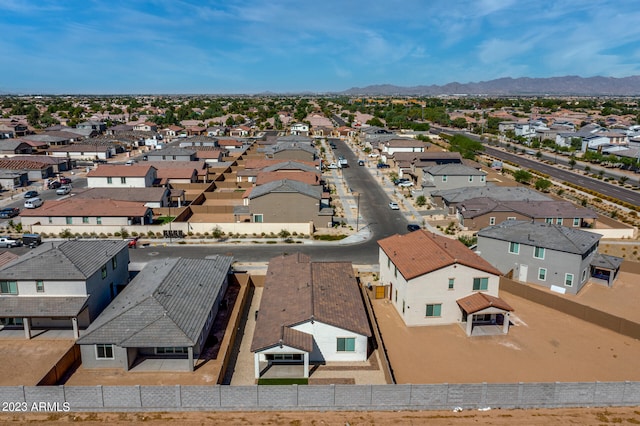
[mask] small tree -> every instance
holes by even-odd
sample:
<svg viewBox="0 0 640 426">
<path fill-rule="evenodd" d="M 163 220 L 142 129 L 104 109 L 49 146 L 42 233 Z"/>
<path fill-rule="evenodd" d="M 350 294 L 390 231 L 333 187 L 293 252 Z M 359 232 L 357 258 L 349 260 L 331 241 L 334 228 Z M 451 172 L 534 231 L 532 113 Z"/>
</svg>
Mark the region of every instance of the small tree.
<svg viewBox="0 0 640 426">
<path fill-rule="evenodd" d="M 576 163 L 575 159 L 571 158 L 568 163 L 571 169 L 573 169 L 576 164 Z"/>
<path fill-rule="evenodd" d="M 287 238 L 291 235 L 289 231 L 285 229 L 283 229 L 279 232 L 278 236 L 281 238 Z"/>
<path fill-rule="evenodd" d="M 535 188 L 540 191 L 547 192 L 550 187 L 552 186 L 552 182 L 546 179 L 538 179 L 535 184 Z"/>
<path fill-rule="evenodd" d="M 73 237 L 73 234 L 69 228 L 66 228 L 61 231 L 59 235 L 60 238 L 64 238 L 69 239 Z"/>
<path fill-rule="evenodd" d="M 128 238 L 130 234 L 129 233 L 127 229 L 123 227 L 121 227 L 120 234 L 123 239 L 124 239 Z"/>
<path fill-rule="evenodd" d="M 531 173 L 525 170 L 519 169 L 513 175 L 516 181 L 520 183 L 528 184 L 532 177 Z"/>
<path fill-rule="evenodd" d="M 422 207 L 426 205 L 426 197 L 423 195 L 421 195 L 416 198 L 416 205 L 420 207 Z"/>
<path fill-rule="evenodd" d="M 215 226 L 212 231 L 211 236 L 212 234 L 213 238 L 219 239 L 220 238 L 224 235 L 224 233 L 219 226 Z"/>
</svg>

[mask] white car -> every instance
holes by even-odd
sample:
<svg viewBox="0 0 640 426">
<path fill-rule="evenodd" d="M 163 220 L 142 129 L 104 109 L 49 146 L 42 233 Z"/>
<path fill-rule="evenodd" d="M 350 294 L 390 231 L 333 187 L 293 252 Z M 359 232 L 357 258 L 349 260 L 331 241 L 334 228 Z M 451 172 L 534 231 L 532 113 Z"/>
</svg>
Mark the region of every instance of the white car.
<svg viewBox="0 0 640 426">
<path fill-rule="evenodd" d="M 409 181 L 404 181 L 406 182 L 400 182 L 398 185 L 398 187 L 412 187 L 414 185 L 413 182 Z"/>
<path fill-rule="evenodd" d="M 390 202 L 389 205 L 390 209 L 394 210 L 398 210 L 400 209 L 398 204 L 395 202 Z"/>
<path fill-rule="evenodd" d="M 25 201 L 24 203 L 24 207 L 30 209 L 36 208 L 40 207 L 43 203 L 42 199 L 38 197 L 33 197 L 35 198 L 30 198 Z"/>
<path fill-rule="evenodd" d="M 370 153 L 368 156 L 368 157 L 373 158 L 379 157 L 379 154 L 377 153 Z"/>
<path fill-rule="evenodd" d="M 328 164 L 330 165 L 326 167 L 329 169 L 337 169 L 341 167 L 336 163 L 332 163 L 330 164 Z"/>
<path fill-rule="evenodd" d="M 71 187 L 66 185 L 64 185 L 57 189 L 56 192 L 57 195 L 65 195 L 70 193 L 71 191 Z"/>
</svg>

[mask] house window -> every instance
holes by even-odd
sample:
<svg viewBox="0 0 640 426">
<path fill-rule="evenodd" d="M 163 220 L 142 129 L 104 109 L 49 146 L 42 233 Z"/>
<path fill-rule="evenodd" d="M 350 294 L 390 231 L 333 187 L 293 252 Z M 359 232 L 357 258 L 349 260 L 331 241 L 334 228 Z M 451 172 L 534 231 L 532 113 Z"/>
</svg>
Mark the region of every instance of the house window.
<svg viewBox="0 0 640 426">
<path fill-rule="evenodd" d="M 586 278 L 587 274 L 587 270 L 585 269 L 582 271 L 581 282 L 584 282 Z"/>
<path fill-rule="evenodd" d="M 515 242 L 510 242 L 509 245 L 509 253 L 514 254 L 519 254 L 519 248 L 520 244 Z"/>
<path fill-rule="evenodd" d="M 254 214 L 254 222 L 257 223 L 263 223 L 263 214 Z"/>
<path fill-rule="evenodd" d="M 441 304 L 427 304 L 426 307 L 426 316 L 429 317 L 440 317 L 441 315 Z"/>
<path fill-rule="evenodd" d="M 545 222 L 548 224 L 553 224 L 553 218 L 547 218 L 546 217 Z"/>
<path fill-rule="evenodd" d="M 166 160 L 166 156 L 164 154 L 162 157 L 162 160 Z"/>
<path fill-rule="evenodd" d="M 66 217 L 66 224 L 71 225 L 72 223 L 72 217 Z"/>
<path fill-rule="evenodd" d="M 495 225 L 496 221 L 496 218 L 494 217 L 490 217 L 489 220 L 489 225 Z"/>
<path fill-rule="evenodd" d="M 398 278 L 397 277 L 397 267 L 398 266 L 394 265 L 394 277 Z"/>
<path fill-rule="evenodd" d="M 480 178 L 481 183 L 482 182 L 485 182 L 486 178 L 483 174 Z"/>
<path fill-rule="evenodd" d="M 573 226 L 576 227 L 580 226 L 580 218 L 573 218 Z"/>
<path fill-rule="evenodd" d="M 100 217 L 96 217 L 96 224 L 101 225 L 102 223 L 102 218 Z"/>
<path fill-rule="evenodd" d="M 446 176 L 448 175 L 443 175 L 442 178 L 442 182 L 447 182 L 448 177 Z"/>
<path fill-rule="evenodd" d="M 0 282 L 0 294 L 11 294 L 15 295 L 18 294 L 17 283 L 17 281 L 4 281 Z"/>
<path fill-rule="evenodd" d="M 565 276 L 565 286 L 571 287 L 573 285 L 574 275 L 572 274 L 566 273 Z"/>
<path fill-rule="evenodd" d="M 111 259 L 112 267 L 113 268 L 111 269 L 116 270 L 117 266 L 117 260 L 115 256 Z"/>
<path fill-rule="evenodd" d="M 483 290 L 487 290 L 488 288 L 488 277 L 485 277 L 481 278 L 473 278 L 473 290 L 476 291 Z"/>
<path fill-rule="evenodd" d="M 516 217 L 507 217 L 507 220 L 516 220 Z"/>
<path fill-rule="evenodd" d="M 82 223 L 84 224 L 88 224 L 89 222 L 89 218 L 87 217 L 82 217 Z"/>
<path fill-rule="evenodd" d="M 454 284 L 455 278 L 449 278 L 448 281 L 448 289 L 450 290 L 454 289 Z"/>
<path fill-rule="evenodd" d="M 112 181 L 112 177 L 107 177 L 107 184 L 111 184 L 113 183 Z"/>
<path fill-rule="evenodd" d="M 540 259 L 544 259 L 545 255 L 545 248 L 539 247 L 535 247 L 534 250 L 534 258 Z"/>
<path fill-rule="evenodd" d="M 53 223 L 53 219 L 52 217 L 48 217 L 48 223 L 51 224 Z"/>
<path fill-rule="evenodd" d="M 113 346 L 112 344 L 97 344 L 95 345 L 96 351 L 96 359 L 114 359 Z"/>
<path fill-rule="evenodd" d="M 337 338 L 337 351 L 340 352 L 355 352 L 355 338 L 351 337 L 352 338 L 339 338 L 341 337 Z"/>
<path fill-rule="evenodd" d="M 101 269 L 101 273 L 102 279 L 106 278 L 107 276 L 107 268 L 106 264 L 104 265 L 103 265 Z"/>
<path fill-rule="evenodd" d="M 387 268 L 389 268 L 390 270 L 391 261 L 389 256 L 387 259 Z"/>
<path fill-rule="evenodd" d="M 557 218 L 556 220 L 556 224 L 561 225 L 563 225 L 563 218 Z"/>
<path fill-rule="evenodd" d="M 44 282 L 41 280 L 37 280 L 36 283 L 36 290 L 38 293 L 42 293 L 45 291 L 44 288 Z"/>
<path fill-rule="evenodd" d="M 126 184 L 126 177 L 121 177 L 120 180 L 121 184 Z"/>
<path fill-rule="evenodd" d="M 546 279 L 546 276 L 547 272 L 546 268 L 539 268 L 538 273 L 538 280 L 543 281 L 547 280 Z"/>
<path fill-rule="evenodd" d="M 471 174 L 469 177 L 469 182 L 473 182 L 474 178 Z"/>
<path fill-rule="evenodd" d="M 174 154 L 172 157 L 173 160 L 176 160 L 176 156 Z"/>
<path fill-rule="evenodd" d="M 395 293 L 395 301 L 397 304 L 398 296 L 398 291 L 396 288 Z"/>
<path fill-rule="evenodd" d="M 188 352 L 188 347 L 157 347 L 156 350 L 156 354 L 187 354 Z"/>
</svg>

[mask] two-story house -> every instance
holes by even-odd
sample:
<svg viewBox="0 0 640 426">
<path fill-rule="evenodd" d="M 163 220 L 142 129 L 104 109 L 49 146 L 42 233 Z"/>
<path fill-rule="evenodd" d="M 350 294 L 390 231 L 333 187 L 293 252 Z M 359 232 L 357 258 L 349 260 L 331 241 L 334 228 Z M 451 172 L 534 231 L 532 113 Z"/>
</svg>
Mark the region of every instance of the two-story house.
<svg viewBox="0 0 640 426">
<path fill-rule="evenodd" d="M 577 294 L 593 275 L 607 273 L 606 284 L 610 286 L 616 278 L 622 259 L 606 255 L 607 260 L 617 265 L 604 272 L 600 261 L 604 258 L 597 251 L 601 235 L 555 224 L 524 221 L 508 220 L 497 225 L 486 228 L 479 231 L 477 249 L 486 260 L 503 273 L 512 273 L 514 279 L 522 282 L 538 284 L 559 292 Z"/>
<path fill-rule="evenodd" d="M 135 187 L 139 188 L 152 187 L 157 179 L 157 168 L 146 164 L 122 165 L 117 165 L 103 164 L 87 173 L 87 185 L 89 188 L 104 187 Z"/>
<path fill-rule="evenodd" d="M 295 135 L 308 136 L 309 134 L 309 125 L 305 123 L 295 123 L 291 125 L 290 129 L 290 133 L 291 135 Z"/>
<path fill-rule="evenodd" d="M 422 187 L 427 191 L 445 190 L 450 189 L 466 187 L 471 187 L 486 186 L 486 173 L 479 169 L 462 164 L 451 163 L 423 168 L 423 176 Z"/>
<path fill-rule="evenodd" d="M 128 283 L 128 267 L 129 261 L 128 242 L 121 240 L 98 240 L 92 241 L 67 241 L 47 242 L 28 252 L 19 258 L 3 266 L 0 270 L 0 324 L 6 327 L 17 326 L 23 327 L 27 338 L 31 338 L 33 328 L 43 329 L 72 327 L 75 338 L 79 338 L 79 328 L 87 327 L 103 310 L 123 287 Z"/>
<path fill-rule="evenodd" d="M 423 230 L 419 230 L 403 235 L 394 235 L 378 241 L 379 249 L 380 281 L 376 289 L 376 297 L 387 297 L 393 305 L 404 322 L 408 326 L 442 325 L 459 323 L 463 326 L 469 336 L 473 335 L 473 328 L 480 325 L 499 326 L 498 331 L 504 333 L 508 332 L 510 305 L 498 297 L 500 271 L 458 241 Z"/>
</svg>

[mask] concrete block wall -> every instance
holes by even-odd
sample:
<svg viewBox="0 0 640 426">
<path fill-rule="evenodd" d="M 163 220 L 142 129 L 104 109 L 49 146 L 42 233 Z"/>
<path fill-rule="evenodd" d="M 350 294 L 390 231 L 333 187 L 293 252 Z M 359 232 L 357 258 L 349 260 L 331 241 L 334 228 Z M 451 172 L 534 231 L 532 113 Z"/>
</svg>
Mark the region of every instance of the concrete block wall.
<svg viewBox="0 0 640 426">
<path fill-rule="evenodd" d="M 0 402 L 26 403 L 28 407 L 43 402 L 59 406 L 67 402 L 71 411 L 160 411 L 221 410 L 392 410 L 415 409 L 432 410 L 459 407 L 465 409 L 490 408 L 542 408 L 600 406 L 640 406 L 640 382 L 593 382 L 557 383 L 458 384 L 392 385 L 246 386 L 80 386 L 0 387 Z"/>
</svg>

